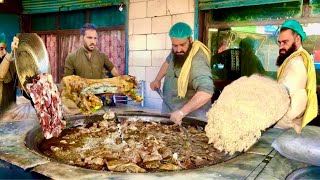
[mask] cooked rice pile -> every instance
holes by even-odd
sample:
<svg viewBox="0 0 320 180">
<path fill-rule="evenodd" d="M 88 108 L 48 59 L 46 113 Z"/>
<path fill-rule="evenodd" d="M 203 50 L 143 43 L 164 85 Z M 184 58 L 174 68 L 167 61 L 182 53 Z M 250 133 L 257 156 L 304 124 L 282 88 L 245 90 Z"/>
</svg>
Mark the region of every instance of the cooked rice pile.
<svg viewBox="0 0 320 180">
<path fill-rule="evenodd" d="M 257 75 L 253 75 L 249 77 L 242 77 L 225 87 L 219 98 L 212 106 L 212 107 L 207 114 L 208 119 L 208 123 L 205 128 L 206 134 L 209 139 L 209 144 L 213 143 L 215 147 L 221 151 L 223 150 L 231 154 L 237 151 L 244 151 L 251 147 L 261 136 L 261 132 L 275 123 L 281 118 L 282 118 L 289 108 L 290 100 L 288 93 L 284 86 L 271 79 Z"/>
</svg>

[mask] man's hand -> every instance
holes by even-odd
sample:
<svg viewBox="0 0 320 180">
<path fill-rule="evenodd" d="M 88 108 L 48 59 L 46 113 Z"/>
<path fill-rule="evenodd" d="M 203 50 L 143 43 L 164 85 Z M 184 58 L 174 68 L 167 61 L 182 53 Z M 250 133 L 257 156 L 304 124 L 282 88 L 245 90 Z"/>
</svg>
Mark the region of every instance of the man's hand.
<svg viewBox="0 0 320 180">
<path fill-rule="evenodd" d="M 173 112 L 170 117 L 170 120 L 174 122 L 175 124 L 180 125 L 181 125 L 182 121 L 182 120 L 185 116 L 186 114 L 181 111 L 182 110 L 178 110 L 174 112 Z"/>
<path fill-rule="evenodd" d="M 13 51 L 18 48 L 19 42 L 19 38 L 18 38 L 15 36 L 14 35 L 13 42 L 11 44 L 11 51 Z"/>
<path fill-rule="evenodd" d="M 158 89 L 160 89 L 161 83 L 162 82 L 158 80 L 154 80 L 154 81 L 150 83 L 150 88 L 154 91 Z"/>
<path fill-rule="evenodd" d="M 19 39 L 15 36 L 14 35 L 13 42 L 11 44 L 11 53 L 6 54 L 5 58 L 10 62 L 14 61 L 13 57 L 12 59 L 13 53 L 12 52 L 18 48 L 19 43 Z"/>
</svg>

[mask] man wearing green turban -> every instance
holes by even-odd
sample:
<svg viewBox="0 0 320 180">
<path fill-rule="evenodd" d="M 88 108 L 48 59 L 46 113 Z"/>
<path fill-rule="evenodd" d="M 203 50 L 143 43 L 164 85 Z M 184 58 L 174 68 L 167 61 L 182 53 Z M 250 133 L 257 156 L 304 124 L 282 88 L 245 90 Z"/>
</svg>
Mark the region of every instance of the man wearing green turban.
<svg viewBox="0 0 320 180">
<path fill-rule="evenodd" d="M 298 21 L 294 20 L 287 20 L 282 25 L 278 36 L 279 54 L 276 63 L 278 67 L 277 78 L 278 82 L 284 85 L 288 90 L 291 100 L 290 106 L 287 112 L 283 118 L 279 120 L 275 127 L 284 128 L 294 128 L 297 133 L 300 133 L 303 127 L 317 116 L 318 109 L 316 91 L 316 77 L 314 63 L 309 53 L 302 47 L 302 43 L 306 38 L 306 34 Z"/>
<path fill-rule="evenodd" d="M 1 34 L 0 35 L 0 114 L 1 114 L 8 108 L 11 103 L 15 102 L 16 98 L 15 89 L 15 66 L 12 57 L 12 53 L 7 53 L 6 48 L 7 48 L 6 37 L 4 33 L 3 33 Z M 15 37 L 14 36 L 11 46 L 12 51 L 16 49 L 18 47 L 19 39 Z"/>
<path fill-rule="evenodd" d="M 179 22 L 172 26 L 169 32 L 172 44 L 172 50 L 166 60 L 163 64 L 153 82 L 151 82 L 150 86 L 152 90 L 158 90 L 161 86 L 161 79 L 165 77 L 163 88 L 164 102 L 162 108 L 172 112 L 170 119 L 177 124 L 181 124 L 182 118 L 187 115 L 199 117 L 205 120 L 207 112 L 211 106 L 211 96 L 212 98 L 214 88 L 210 65 L 210 52 L 205 45 L 198 41 L 192 41 L 192 30 L 190 26 L 183 22 Z M 171 107 L 166 108 L 166 103 Z"/>
</svg>

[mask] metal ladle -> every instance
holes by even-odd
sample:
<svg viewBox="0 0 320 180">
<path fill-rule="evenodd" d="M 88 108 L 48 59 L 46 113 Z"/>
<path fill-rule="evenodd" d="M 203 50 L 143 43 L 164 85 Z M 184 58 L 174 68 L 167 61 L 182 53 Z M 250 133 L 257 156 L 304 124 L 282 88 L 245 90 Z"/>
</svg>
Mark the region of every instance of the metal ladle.
<svg viewBox="0 0 320 180">
<path fill-rule="evenodd" d="M 172 107 L 168 104 L 168 101 L 167 103 L 163 96 L 161 89 L 157 89 L 156 91 L 163 101 L 164 103 L 171 112 L 172 112 L 174 111 Z M 188 141 L 190 145 L 190 140 L 188 132 L 186 128 L 181 125 L 180 124 L 180 129 L 182 130 L 185 135 L 187 139 L 187 143 Z"/>
</svg>

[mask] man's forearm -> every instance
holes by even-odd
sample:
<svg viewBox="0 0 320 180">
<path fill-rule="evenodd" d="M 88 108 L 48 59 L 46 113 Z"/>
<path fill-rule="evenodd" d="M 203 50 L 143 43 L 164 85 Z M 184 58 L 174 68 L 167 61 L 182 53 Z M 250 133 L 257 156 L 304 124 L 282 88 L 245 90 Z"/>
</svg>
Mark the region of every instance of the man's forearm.
<svg viewBox="0 0 320 180">
<path fill-rule="evenodd" d="M 155 80 L 159 81 L 163 80 L 162 79 L 165 75 L 169 66 L 169 64 L 165 61 L 162 65 L 155 79 Z"/>
<path fill-rule="evenodd" d="M 120 75 L 117 69 L 115 67 L 111 70 L 111 74 L 115 77 L 119 76 Z"/>
<path fill-rule="evenodd" d="M 9 70 L 10 64 L 10 63 L 6 58 L 8 57 L 5 57 L 1 63 L 0 66 L 0 81 L 2 81 L 4 77 L 5 77 Z"/>
<path fill-rule="evenodd" d="M 211 100 L 212 95 L 203 91 L 198 91 L 181 109 L 181 110 L 185 116 L 186 115 L 198 109 L 204 105 L 209 101 Z"/>
</svg>

